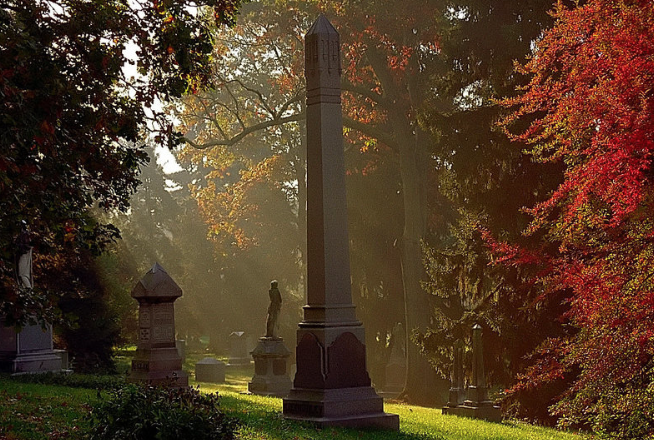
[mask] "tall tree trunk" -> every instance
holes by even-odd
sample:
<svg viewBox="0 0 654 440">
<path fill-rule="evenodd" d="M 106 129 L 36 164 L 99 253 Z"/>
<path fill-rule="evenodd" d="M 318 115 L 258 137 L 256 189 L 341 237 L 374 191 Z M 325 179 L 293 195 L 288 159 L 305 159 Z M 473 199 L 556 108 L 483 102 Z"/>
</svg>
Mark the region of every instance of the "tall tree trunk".
<svg viewBox="0 0 654 440">
<path fill-rule="evenodd" d="M 403 93 L 393 79 L 388 67 L 386 57 L 370 46 L 367 52 L 368 59 L 382 87 L 385 103 L 393 103 L 385 107 L 387 112 L 395 149 L 399 153 L 400 163 L 400 173 L 403 195 L 404 225 L 402 241 L 402 276 L 405 310 L 405 317 L 407 364 L 407 373 L 405 387 L 400 396 L 413 403 L 427 405 L 441 405 L 446 403 L 449 384 L 439 378 L 425 356 L 420 353 L 419 346 L 413 342 L 411 336 L 413 332 L 425 332 L 429 327 L 433 311 L 429 294 L 423 290 L 421 283 L 425 273 L 422 261 L 422 251 L 421 242 L 426 232 L 426 204 L 424 198 L 425 167 L 421 165 L 422 151 L 426 151 L 425 137 L 418 127 L 418 123 L 410 118 L 422 96 L 416 96 L 415 72 L 406 85 Z"/>
<path fill-rule="evenodd" d="M 421 187 L 424 180 L 419 163 L 419 151 L 415 144 L 415 132 L 414 137 L 400 143 L 400 169 L 402 184 L 404 208 L 404 224 L 402 250 L 402 265 L 407 343 L 407 373 L 405 387 L 402 396 L 413 403 L 425 405 L 441 405 L 446 403 L 448 384 L 438 378 L 425 356 L 421 354 L 418 346 L 410 339 L 413 332 L 425 332 L 429 326 L 433 307 L 428 294 L 421 286 L 424 272 L 421 242 L 425 232 L 425 207 Z"/>
</svg>

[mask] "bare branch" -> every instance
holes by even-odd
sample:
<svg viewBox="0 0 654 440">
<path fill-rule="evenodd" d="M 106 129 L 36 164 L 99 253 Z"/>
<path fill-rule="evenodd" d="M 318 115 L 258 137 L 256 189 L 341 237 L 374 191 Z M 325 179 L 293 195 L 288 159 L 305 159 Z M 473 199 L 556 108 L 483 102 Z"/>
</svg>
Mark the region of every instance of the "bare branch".
<svg viewBox="0 0 654 440">
<path fill-rule="evenodd" d="M 196 149 L 205 149 L 217 146 L 233 146 L 247 136 L 258 131 L 271 127 L 286 124 L 286 123 L 299 121 L 305 119 L 305 112 L 289 115 L 291 116 L 277 118 L 261 122 L 248 127 L 244 127 L 242 131 L 237 135 L 231 138 L 214 140 L 203 144 L 199 144 L 187 138 L 183 137 L 182 140 Z"/>
</svg>

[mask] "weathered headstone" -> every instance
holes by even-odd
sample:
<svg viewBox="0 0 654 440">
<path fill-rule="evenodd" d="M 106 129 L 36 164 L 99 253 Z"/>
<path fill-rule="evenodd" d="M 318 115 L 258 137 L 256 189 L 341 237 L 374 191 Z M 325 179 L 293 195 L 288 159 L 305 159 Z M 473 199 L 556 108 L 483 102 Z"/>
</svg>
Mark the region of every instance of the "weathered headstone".
<svg viewBox="0 0 654 440">
<path fill-rule="evenodd" d="M 12 327 L 6 327 L 4 320 L 0 316 L 0 371 L 12 373 L 23 373 L 57 371 L 62 370 L 62 357 L 53 350 L 52 326 L 48 323 L 43 327 L 36 324 L 26 324 L 19 333 Z M 23 288 L 29 289 L 33 288 L 34 282 L 32 272 L 32 255 L 33 249 L 30 243 L 27 225 L 23 222 L 23 229 L 16 241 L 17 282 Z"/>
<path fill-rule="evenodd" d="M 400 337 L 395 339 L 395 343 L 391 351 L 391 355 L 386 366 L 385 374 L 386 378 L 383 391 L 381 393 L 385 398 L 389 397 L 393 398 L 399 396 L 404 388 L 404 384 L 406 381 L 406 354 L 404 348 L 404 338 Z"/>
<path fill-rule="evenodd" d="M 38 325 L 26 325 L 19 333 L 12 327 L 6 327 L 0 318 L 0 371 L 11 373 L 29 373 L 62 371 L 62 357 L 53 350 L 52 327 L 48 324 L 45 329 Z"/>
<path fill-rule="evenodd" d="M 238 332 L 233 332 L 229 335 L 230 349 L 230 354 L 227 366 L 230 367 L 239 367 L 251 364 L 251 359 L 248 352 L 248 343 L 246 334 L 242 331 L 236 331 Z"/>
<path fill-rule="evenodd" d="M 182 295 L 182 290 L 159 264 L 155 264 L 134 287 L 131 294 L 139 303 L 138 338 L 137 349 L 133 360 L 128 382 L 143 382 L 154 385 L 166 385 L 174 387 L 188 387 L 188 376 L 182 369 L 182 360 L 176 347 L 174 319 L 174 301 Z"/>
<path fill-rule="evenodd" d="M 392 336 L 393 344 L 390 357 L 385 369 L 385 381 L 383 389 L 380 393 L 384 398 L 393 398 L 398 397 L 405 385 L 407 372 L 406 365 L 405 336 L 401 325 L 397 325 L 393 332 Z"/>
<path fill-rule="evenodd" d="M 175 342 L 176 348 L 180 357 L 181 357 L 183 363 L 186 359 L 186 355 L 187 347 L 186 340 L 177 339 Z"/>
<path fill-rule="evenodd" d="M 195 364 L 195 375 L 196 381 L 200 382 L 221 383 L 225 383 L 225 373 L 226 367 L 225 363 L 213 358 L 205 358 Z"/>
<path fill-rule="evenodd" d="M 494 406 L 487 396 L 487 391 L 483 361 L 482 328 L 477 323 L 473 328 L 473 345 L 472 378 L 471 384 L 466 390 L 467 398 L 460 404 L 463 381 L 463 370 L 462 365 L 463 349 L 461 343 L 455 344 L 454 361 L 454 371 L 452 387 L 450 391 L 450 398 L 447 406 L 443 408 L 442 413 L 474 418 L 484 419 L 490 421 L 501 422 L 501 412 L 499 407 Z"/>
<path fill-rule="evenodd" d="M 451 378 L 451 384 L 447 406 L 445 407 L 455 407 L 463 403 L 465 394 L 464 383 L 463 361 L 464 351 L 462 340 L 458 340 L 454 343 L 453 350 L 453 364 Z"/>
<path fill-rule="evenodd" d="M 258 344 L 251 353 L 255 366 L 255 373 L 248 385 L 248 391 L 253 394 L 264 395 L 269 395 L 281 397 L 288 395 L 292 385 L 288 370 L 288 360 L 291 354 L 285 345 L 282 338 L 277 335 L 278 319 L 281 308 L 282 300 L 277 281 L 272 281 L 269 293 L 270 303 L 266 323 L 266 336 L 259 338 Z"/>
<path fill-rule="evenodd" d="M 358 427 L 372 427 L 399 430 L 399 416 L 383 412 L 383 399 L 374 392 L 367 370 L 364 327 L 357 319 L 351 297 L 347 211 L 342 132 L 343 132 L 340 93 L 341 60 L 339 35 L 325 16 L 321 14 L 305 36 L 305 64 L 307 116 L 307 235 L 308 303 L 304 308 L 304 320 L 298 325 L 296 350 L 297 370 L 292 389 L 283 404 L 284 416 L 289 419 L 310 421 L 322 426 L 336 425 Z"/>
</svg>

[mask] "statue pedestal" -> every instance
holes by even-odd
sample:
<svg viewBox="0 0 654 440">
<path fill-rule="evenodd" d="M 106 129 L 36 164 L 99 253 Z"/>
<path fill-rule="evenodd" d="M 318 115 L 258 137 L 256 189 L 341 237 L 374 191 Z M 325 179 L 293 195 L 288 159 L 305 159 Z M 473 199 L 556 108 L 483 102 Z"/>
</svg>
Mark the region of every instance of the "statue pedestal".
<svg viewBox="0 0 654 440">
<path fill-rule="evenodd" d="M 292 384 L 288 372 L 288 359 L 291 354 L 283 342 L 283 338 L 275 338 L 261 337 L 257 346 L 251 353 L 254 360 L 255 368 L 255 373 L 251 381 L 248 385 L 248 391 L 253 394 L 271 396 L 283 397 L 289 394 Z"/>
</svg>

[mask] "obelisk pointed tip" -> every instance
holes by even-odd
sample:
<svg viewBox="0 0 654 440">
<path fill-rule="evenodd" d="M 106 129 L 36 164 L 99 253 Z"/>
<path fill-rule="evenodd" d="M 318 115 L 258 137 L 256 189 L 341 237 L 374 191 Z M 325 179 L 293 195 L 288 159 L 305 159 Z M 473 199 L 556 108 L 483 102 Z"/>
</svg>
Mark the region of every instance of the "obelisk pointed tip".
<svg viewBox="0 0 654 440">
<path fill-rule="evenodd" d="M 334 34 L 338 35 L 338 33 L 330 22 L 324 14 L 320 14 L 314 23 L 307 32 L 307 36 L 315 34 Z"/>
</svg>

